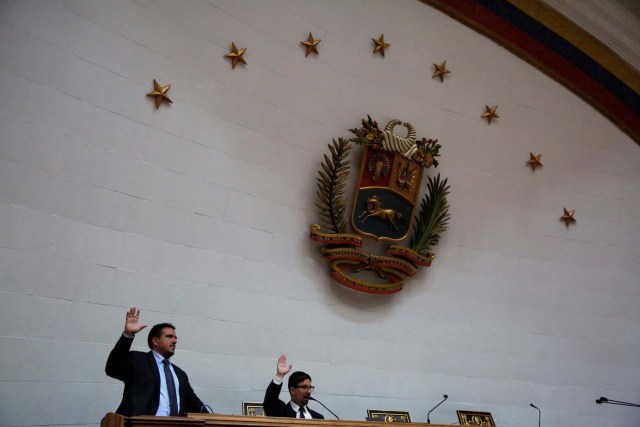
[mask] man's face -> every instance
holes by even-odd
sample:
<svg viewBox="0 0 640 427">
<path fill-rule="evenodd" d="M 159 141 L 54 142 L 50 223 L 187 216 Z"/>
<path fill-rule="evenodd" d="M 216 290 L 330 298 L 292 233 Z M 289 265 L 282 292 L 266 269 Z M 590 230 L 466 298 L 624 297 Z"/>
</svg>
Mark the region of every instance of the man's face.
<svg viewBox="0 0 640 427">
<path fill-rule="evenodd" d="M 153 350 L 168 359 L 174 354 L 177 341 L 177 337 L 175 331 L 176 330 L 172 328 L 166 327 L 162 329 L 161 337 L 155 338 L 157 337 L 152 338 Z"/>
<path fill-rule="evenodd" d="M 300 406 L 305 406 L 309 403 L 309 398 L 313 390 L 312 383 L 310 379 L 306 379 L 298 384 L 298 386 L 290 388 L 291 401 L 295 403 Z"/>
</svg>

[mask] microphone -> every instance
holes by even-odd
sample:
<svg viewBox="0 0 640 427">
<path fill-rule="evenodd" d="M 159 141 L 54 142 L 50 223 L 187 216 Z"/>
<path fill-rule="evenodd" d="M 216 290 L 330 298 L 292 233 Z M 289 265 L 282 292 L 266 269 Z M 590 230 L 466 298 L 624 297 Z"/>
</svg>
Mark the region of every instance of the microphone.
<svg viewBox="0 0 640 427">
<path fill-rule="evenodd" d="M 595 403 L 600 404 L 604 403 L 623 406 L 637 407 L 640 407 L 640 404 L 633 403 L 620 401 L 616 400 L 612 400 L 605 397 L 601 397 L 595 401 L 597 402 Z"/>
<path fill-rule="evenodd" d="M 448 399 L 448 395 L 444 394 L 443 396 L 443 400 L 441 401 L 434 407 L 428 412 L 427 417 L 427 424 L 430 424 L 430 419 L 429 417 L 431 412 L 437 408 L 439 406 L 445 401 Z"/>
<path fill-rule="evenodd" d="M 541 423 L 541 410 L 536 406 L 532 403 L 530 403 L 530 406 L 536 409 L 537 411 L 538 409 L 539 415 L 539 421 L 538 426 L 540 427 Z"/>
<path fill-rule="evenodd" d="M 340 418 L 333 412 L 321 402 L 313 397 L 311 396 L 309 396 L 309 400 L 310 400 L 314 401 L 318 403 L 331 413 L 337 420 L 340 420 Z"/>
</svg>

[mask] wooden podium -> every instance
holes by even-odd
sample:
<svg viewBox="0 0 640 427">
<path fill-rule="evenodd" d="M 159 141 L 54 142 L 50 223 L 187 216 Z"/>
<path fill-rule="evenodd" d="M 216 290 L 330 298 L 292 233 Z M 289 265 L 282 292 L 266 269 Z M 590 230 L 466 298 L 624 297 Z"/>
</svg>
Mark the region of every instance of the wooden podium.
<svg viewBox="0 0 640 427">
<path fill-rule="evenodd" d="M 107 413 L 101 422 L 101 427 L 198 427 L 202 426 L 231 427 L 346 427 L 388 427 L 392 424 L 398 424 L 373 421 L 347 421 L 285 418 L 275 417 L 259 417 L 213 414 L 199 414 L 191 413 L 184 417 L 169 417 L 141 416 L 127 417 L 113 413 Z M 416 427 L 444 427 L 447 425 L 416 423 L 410 423 Z M 403 423 L 399 425 L 407 425 Z"/>
</svg>

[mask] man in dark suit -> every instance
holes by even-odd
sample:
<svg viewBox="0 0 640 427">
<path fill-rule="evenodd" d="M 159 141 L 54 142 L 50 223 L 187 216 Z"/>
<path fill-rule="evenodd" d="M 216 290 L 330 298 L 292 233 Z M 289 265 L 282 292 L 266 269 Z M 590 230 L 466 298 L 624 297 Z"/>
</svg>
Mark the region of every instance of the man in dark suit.
<svg viewBox="0 0 640 427">
<path fill-rule="evenodd" d="M 174 326 L 168 323 L 158 324 L 151 328 L 147 342 L 151 351 L 146 353 L 137 351 L 130 351 L 134 336 L 148 325 L 138 324 L 140 311 L 133 307 L 127 311 L 124 332 L 109 355 L 105 369 L 106 375 L 124 382 L 124 390 L 122 400 L 116 412 L 125 416 L 147 415 L 170 416 L 184 415 L 188 412 L 207 412 L 206 407 L 191 388 L 188 377 L 183 370 L 169 362 L 170 357 L 174 355 L 177 339 Z"/>
<path fill-rule="evenodd" d="M 288 387 L 291 399 L 289 403 L 285 403 L 278 398 L 282 387 L 284 376 L 291 371 L 293 365 L 287 365 L 287 360 L 285 355 L 281 355 L 278 360 L 276 376 L 269 385 L 265 393 L 263 404 L 264 411 L 267 416 L 286 417 L 293 418 L 324 419 L 323 415 L 308 408 L 308 404 L 312 393 L 314 389 L 310 376 L 304 372 L 298 371 L 290 375 L 288 382 Z"/>
</svg>

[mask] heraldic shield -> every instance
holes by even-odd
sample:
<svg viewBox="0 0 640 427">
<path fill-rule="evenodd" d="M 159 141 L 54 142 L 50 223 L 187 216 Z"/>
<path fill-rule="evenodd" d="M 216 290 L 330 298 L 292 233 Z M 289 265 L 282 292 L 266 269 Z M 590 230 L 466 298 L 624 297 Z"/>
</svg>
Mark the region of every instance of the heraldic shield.
<svg viewBox="0 0 640 427">
<path fill-rule="evenodd" d="M 380 240 L 400 241 L 405 239 L 410 231 L 410 227 L 416 205 L 423 173 L 423 167 L 415 161 L 408 159 L 398 152 L 394 152 L 367 146 L 363 155 L 358 186 L 353 205 L 351 220 L 352 225 L 358 233 Z"/>
<path fill-rule="evenodd" d="M 374 120 L 368 115 L 360 128 L 349 129 L 355 136 L 351 139 L 339 138 L 329 145 L 330 156 L 326 155 L 318 171 L 316 201 L 323 225 L 310 224 L 310 239 L 323 245 L 320 251 L 325 258 L 331 261 L 331 278 L 349 288 L 372 294 L 388 294 L 400 291 L 407 280 L 415 274 L 419 267 L 430 266 L 435 255 L 429 249 L 438 244 L 441 234 L 447 229 L 449 217 L 447 198 L 449 191 L 447 179 L 441 180 L 439 174 L 434 178 L 427 176 L 427 192 L 422 199 L 419 213 L 414 216 L 424 170 L 438 165 L 440 145 L 436 139 L 417 140 L 414 126 L 393 118 L 382 131 Z M 355 198 L 349 218 L 345 196 L 346 183 L 350 168 L 349 154 L 352 142 L 364 148 Z M 392 241 L 382 254 L 369 253 L 363 246 L 363 236 Z M 400 123 L 408 129 L 406 137 L 395 134 L 392 129 Z M 395 243 L 408 237 L 410 230 L 412 235 L 408 247 Z"/>
</svg>

